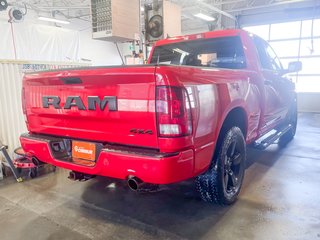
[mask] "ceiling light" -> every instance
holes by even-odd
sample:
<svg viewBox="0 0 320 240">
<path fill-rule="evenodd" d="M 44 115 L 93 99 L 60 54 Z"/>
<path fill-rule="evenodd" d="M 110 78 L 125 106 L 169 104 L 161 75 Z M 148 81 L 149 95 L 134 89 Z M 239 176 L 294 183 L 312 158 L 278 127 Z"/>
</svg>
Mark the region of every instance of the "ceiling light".
<svg viewBox="0 0 320 240">
<path fill-rule="evenodd" d="M 197 13 L 199 14 L 195 14 L 194 16 L 206 21 L 214 21 L 217 20 L 213 17 L 206 15 L 202 13 Z"/>
<path fill-rule="evenodd" d="M 40 20 L 45 21 L 58 23 L 65 24 L 70 24 L 70 23 L 69 21 L 61 20 L 53 18 L 43 17 L 41 16 L 37 18 Z"/>
</svg>

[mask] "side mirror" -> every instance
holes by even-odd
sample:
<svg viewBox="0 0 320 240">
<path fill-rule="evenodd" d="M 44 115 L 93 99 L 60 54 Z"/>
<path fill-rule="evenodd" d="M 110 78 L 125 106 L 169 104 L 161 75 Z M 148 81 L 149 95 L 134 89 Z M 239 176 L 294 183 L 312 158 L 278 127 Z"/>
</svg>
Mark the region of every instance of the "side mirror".
<svg viewBox="0 0 320 240">
<path fill-rule="evenodd" d="M 286 73 L 289 73 L 298 72 L 302 70 L 302 62 L 298 61 L 294 62 L 290 62 L 288 66 L 288 70 L 287 68 Z"/>
</svg>

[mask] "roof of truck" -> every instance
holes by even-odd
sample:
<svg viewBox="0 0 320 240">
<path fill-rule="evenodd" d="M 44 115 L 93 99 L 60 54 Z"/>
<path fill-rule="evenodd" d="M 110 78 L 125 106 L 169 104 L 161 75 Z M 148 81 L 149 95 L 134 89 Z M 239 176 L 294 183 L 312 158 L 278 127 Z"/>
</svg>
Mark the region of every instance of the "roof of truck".
<svg viewBox="0 0 320 240">
<path fill-rule="evenodd" d="M 246 31 L 241 29 L 226 29 L 228 30 L 223 30 L 213 31 L 195 34 L 180 36 L 169 38 L 157 41 L 154 45 L 155 46 L 159 46 L 174 43 L 191 40 L 203 39 L 210 38 L 220 37 L 237 36 L 241 34 L 242 33 L 246 33 Z"/>
</svg>

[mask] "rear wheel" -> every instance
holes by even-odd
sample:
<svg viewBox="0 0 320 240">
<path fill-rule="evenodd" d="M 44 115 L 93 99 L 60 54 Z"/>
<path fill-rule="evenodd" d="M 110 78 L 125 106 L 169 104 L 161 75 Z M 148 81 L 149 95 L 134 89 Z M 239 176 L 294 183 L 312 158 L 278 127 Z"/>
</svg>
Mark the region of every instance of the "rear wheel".
<svg viewBox="0 0 320 240">
<path fill-rule="evenodd" d="M 291 125 L 291 129 L 283 135 L 280 138 L 278 143 L 280 147 L 285 147 L 294 137 L 296 133 L 297 125 L 297 120 L 298 116 L 297 111 L 297 104 L 296 100 L 295 100 L 291 107 L 288 118 L 287 123 Z"/>
<path fill-rule="evenodd" d="M 207 172 L 201 175 L 196 178 L 196 186 L 203 200 L 209 202 L 213 202 L 225 205 L 231 204 L 235 202 L 240 191 L 242 184 L 245 170 L 246 148 L 244 137 L 239 127 L 231 127 L 224 135 L 218 149 L 219 153 L 216 160 L 210 167 Z"/>
</svg>

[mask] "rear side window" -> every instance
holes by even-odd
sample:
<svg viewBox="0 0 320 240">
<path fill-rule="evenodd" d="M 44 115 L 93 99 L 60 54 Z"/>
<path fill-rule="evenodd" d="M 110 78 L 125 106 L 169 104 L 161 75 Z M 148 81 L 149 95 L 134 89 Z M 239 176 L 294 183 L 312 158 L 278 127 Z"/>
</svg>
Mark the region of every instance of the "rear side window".
<svg viewBox="0 0 320 240">
<path fill-rule="evenodd" d="M 254 37 L 254 42 L 256 46 L 258 53 L 261 66 L 264 69 L 275 71 L 278 71 L 282 70 L 282 65 L 279 59 L 274 51 L 268 43 L 261 39 L 257 37 Z"/>
<path fill-rule="evenodd" d="M 223 37 L 219 38 L 207 39 L 189 41 L 171 44 L 155 47 L 151 60 L 151 64 L 163 64 L 182 65 L 197 66 L 217 68 L 240 69 L 245 68 L 246 64 L 242 45 L 240 37 Z"/>
</svg>

